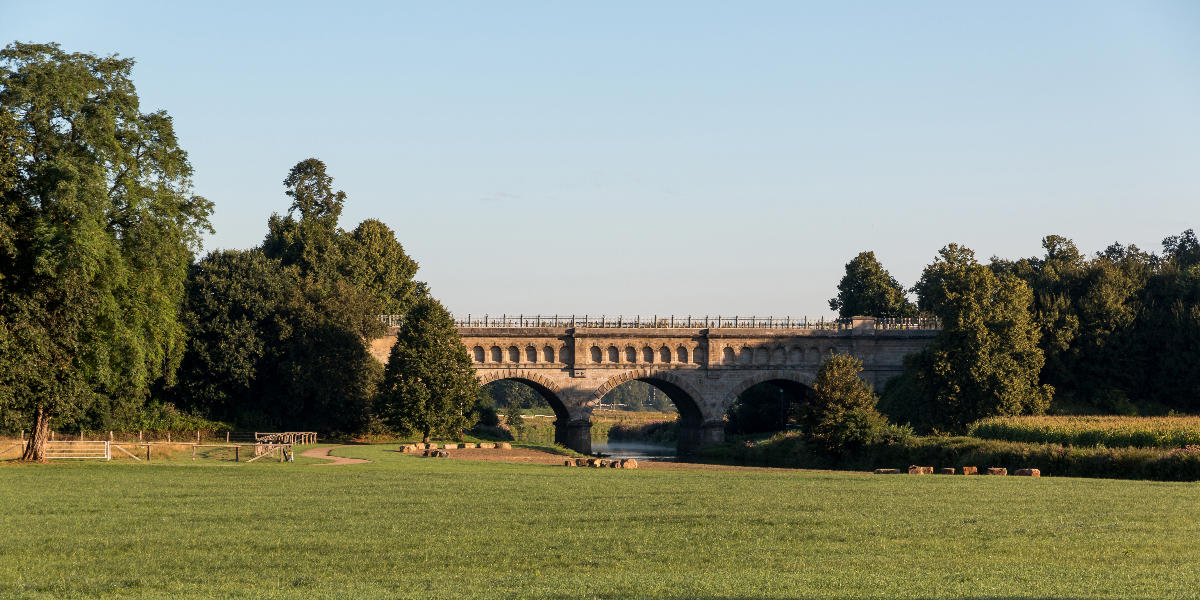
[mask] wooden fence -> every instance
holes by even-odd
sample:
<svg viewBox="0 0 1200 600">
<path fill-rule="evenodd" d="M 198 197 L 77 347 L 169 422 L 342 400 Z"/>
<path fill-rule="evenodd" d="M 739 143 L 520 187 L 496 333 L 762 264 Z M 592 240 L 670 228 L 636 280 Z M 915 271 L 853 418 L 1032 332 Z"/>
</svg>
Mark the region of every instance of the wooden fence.
<svg viewBox="0 0 1200 600">
<path fill-rule="evenodd" d="M 111 460 L 111 450 L 109 441 L 46 441 L 46 459 L 88 459 Z"/>
</svg>

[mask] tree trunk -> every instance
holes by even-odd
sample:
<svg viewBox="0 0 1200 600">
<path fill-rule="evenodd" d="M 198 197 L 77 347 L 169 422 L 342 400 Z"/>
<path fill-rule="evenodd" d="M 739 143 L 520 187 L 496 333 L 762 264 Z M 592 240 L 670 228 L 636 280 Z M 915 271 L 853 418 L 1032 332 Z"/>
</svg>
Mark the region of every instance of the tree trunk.
<svg viewBox="0 0 1200 600">
<path fill-rule="evenodd" d="M 21 457 L 21 461 L 42 462 L 46 462 L 46 447 L 50 429 L 50 417 L 46 413 L 43 407 L 39 405 L 36 410 L 35 419 L 30 439 Z"/>
<path fill-rule="evenodd" d="M 423 443 L 427 444 L 430 442 L 431 436 L 431 430 L 427 429 L 423 432 Z"/>
</svg>

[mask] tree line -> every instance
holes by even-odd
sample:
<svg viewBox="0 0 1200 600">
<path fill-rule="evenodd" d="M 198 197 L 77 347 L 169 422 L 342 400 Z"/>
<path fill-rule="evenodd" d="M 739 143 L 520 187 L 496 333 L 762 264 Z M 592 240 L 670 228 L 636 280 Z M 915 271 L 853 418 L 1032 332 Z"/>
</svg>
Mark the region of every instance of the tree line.
<svg viewBox="0 0 1200 600">
<path fill-rule="evenodd" d="M 881 265 L 872 252 L 863 252 L 850 261 L 830 306 L 843 317 L 861 314 L 885 317 L 925 314 L 939 317 L 944 328 L 927 349 L 906 359 L 904 374 L 886 387 L 879 406 L 891 417 L 924 430 L 961 431 L 971 422 L 986 416 L 1043 413 L 1050 409 L 1064 413 L 1153 414 L 1200 412 L 1200 305 L 1200 244 L 1191 229 L 1164 239 L 1159 253 L 1117 243 L 1088 256 L 1066 237 L 1051 235 L 1042 239 L 1043 255 L 1013 260 L 994 257 L 984 265 L 969 248 L 954 243 L 943 248 L 909 291 L 903 288 Z"/>
<path fill-rule="evenodd" d="M 195 261 L 203 234 L 210 231 L 211 202 L 193 193 L 191 166 L 166 111 L 141 112 L 131 75 L 132 59 L 63 51 L 57 44 L 12 43 L 0 52 L 0 331 L 0 428 L 32 432 L 24 459 L 40 460 L 51 426 L 108 428 L 168 403 L 202 416 L 246 427 L 356 432 L 372 426 L 429 435 L 459 430 L 469 418 L 479 393 L 449 313 L 414 276 L 418 268 L 386 225 L 370 218 L 347 232 L 337 225 L 347 196 L 335 189 L 323 163 L 311 157 L 296 164 L 282 181 L 289 210 L 269 217 L 263 244 L 249 250 L 216 250 Z M 375 314 L 405 314 L 386 369 L 368 354 L 368 342 L 386 331 Z"/>
</svg>

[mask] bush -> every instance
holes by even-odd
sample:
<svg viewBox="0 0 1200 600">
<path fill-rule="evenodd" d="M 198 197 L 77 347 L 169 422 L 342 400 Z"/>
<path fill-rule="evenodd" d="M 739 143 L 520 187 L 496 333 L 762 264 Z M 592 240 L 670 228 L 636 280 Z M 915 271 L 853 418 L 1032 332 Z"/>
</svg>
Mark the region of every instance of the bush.
<svg viewBox="0 0 1200 600">
<path fill-rule="evenodd" d="M 818 372 L 808 401 L 801 410 L 801 420 L 805 438 L 811 445 L 828 453 L 835 454 L 860 448 L 867 445 L 903 439 L 908 436 L 907 429 L 893 426 L 876 409 L 878 398 L 869 386 L 861 378 L 862 362 L 850 355 L 836 354 L 825 360 Z"/>
<path fill-rule="evenodd" d="M 829 468 L 855 470 L 869 470 L 877 468 L 901 468 L 914 464 L 942 467 L 1005 467 L 1011 470 L 1028 467 L 1039 468 L 1044 475 L 1060 476 L 1183 481 L 1200 481 L 1200 444 L 1177 449 L 1083 447 L 991 440 L 962 436 L 956 437 L 936 436 L 912 437 L 905 440 L 870 444 L 852 454 L 836 456 L 811 452 L 797 434 L 783 434 L 758 442 L 730 443 L 702 450 L 704 458 L 744 464 L 806 468 Z"/>
</svg>

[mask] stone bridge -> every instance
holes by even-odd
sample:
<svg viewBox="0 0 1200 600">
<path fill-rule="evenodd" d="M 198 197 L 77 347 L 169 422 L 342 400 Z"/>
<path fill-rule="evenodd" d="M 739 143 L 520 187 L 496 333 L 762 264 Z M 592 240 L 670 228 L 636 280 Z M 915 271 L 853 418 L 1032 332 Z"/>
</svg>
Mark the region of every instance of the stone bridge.
<svg viewBox="0 0 1200 600">
<path fill-rule="evenodd" d="M 505 379 L 521 381 L 542 394 L 556 414 L 556 442 L 583 453 L 591 453 L 591 417 L 604 394 L 627 381 L 638 380 L 653 385 L 667 395 L 678 409 L 680 424 L 679 452 L 685 454 L 705 445 L 723 441 L 725 413 L 741 393 L 760 383 L 772 383 L 800 397 L 810 387 L 823 358 L 835 352 L 854 355 L 864 362 L 863 378 L 878 388 L 902 371 L 903 357 L 926 346 L 937 333 L 937 324 L 926 320 L 877 319 L 865 317 L 826 322 L 756 319 L 617 321 L 537 318 L 459 321 L 458 330 L 481 385 Z M 391 339 L 383 338 L 374 353 L 385 360 Z"/>
</svg>

